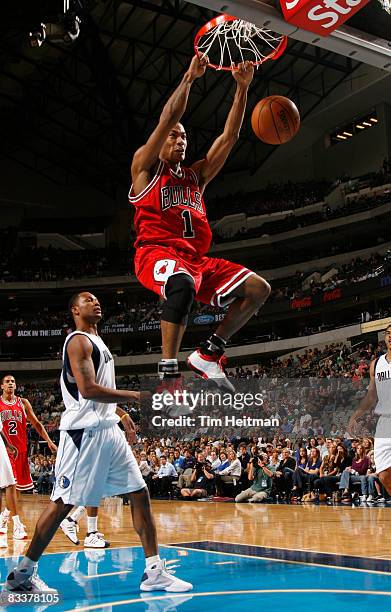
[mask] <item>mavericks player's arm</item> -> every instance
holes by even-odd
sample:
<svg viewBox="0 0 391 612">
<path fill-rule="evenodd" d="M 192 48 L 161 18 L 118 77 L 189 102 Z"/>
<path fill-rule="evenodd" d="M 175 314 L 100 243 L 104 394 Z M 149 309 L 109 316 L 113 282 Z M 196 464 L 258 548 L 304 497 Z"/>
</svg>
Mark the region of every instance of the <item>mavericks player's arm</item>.
<svg viewBox="0 0 391 612">
<path fill-rule="evenodd" d="M 350 432 L 354 431 L 356 424 L 357 419 L 367 412 L 373 407 L 375 406 L 378 400 L 375 381 L 375 366 L 376 360 L 372 360 L 370 367 L 370 383 L 368 387 L 367 392 L 365 396 L 360 403 L 357 409 L 350 418 L 348 426 L 348 431 Z"/>
<path fill-rule="evenodd" d="M 204 189 L 207 184 L 215 177 L 224 165 L 231 151 L 238 140 L 244 116 L 247 100 L 247 92 L 254 75 L 254 68 L 248 61 L 243 64 L 240 64 L 240 68 L 232 73 L 237 85 L 234 100 L 226 121 L 223 133 L 215 140 L 204 159 L 198 161 L 192 165 L 192 169 L 198 176 L 200 189 Z"/>
<path fill-rule="evenodd" d="M 139 392 L 113 389 L 97 384 L 94 365 L 92 358 L 92 343 L 86 336 L 80 335 L 76 335 L 67 343 L 67 352 L 73 374 L 79 391 L 84 399 L 88 399 L 102 403 L 126 402 L 130 400 L 134 400 L 139 401 L 140 397 Z"/>
<path fill-rule="evenodd" d="M 208 58 L 200 59 L 196 55 L 192 60 L 189 68 L 183 77 L 181 82 L 164 106 L 157 126 L 150 136 L 146 143 L 135 152 L 132 162 L 131 171 L 134 195 L 137 195 L 146 188 L 150 181 L 150 170 L 156 164 L 161 150 L 175 125 L 179 122 L 186 109 L 189 94 L 191 86 L 194 80 L 202 76 L 205 72 Z"/>
</svg>

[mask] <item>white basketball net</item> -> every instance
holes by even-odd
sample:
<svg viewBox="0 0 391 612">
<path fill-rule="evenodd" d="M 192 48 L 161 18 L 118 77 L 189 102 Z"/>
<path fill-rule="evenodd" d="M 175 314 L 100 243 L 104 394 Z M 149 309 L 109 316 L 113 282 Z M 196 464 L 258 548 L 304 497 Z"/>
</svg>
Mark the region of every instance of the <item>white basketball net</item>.
<svg viewBox="0 0 391 612">
<path fill-rule="evenodd" d="M 211 62 L 216 65 L 219 70 L 224 66 L 230 66 L 246 61 L 250 61 L 257 65 L 261 64 L 269 55 L 275 51 L 285 36 L 276 33 L 266 28 L 258 27 L 251 23 L 240 19 L 235 19 L 237 20 L 224 22 L 217 25 L 201 37 L 197 43 L 197 47 L 199 54 L 204 54 L 208 56 Z M 216 60 L 216 54 L 220 49 L 220 58 Z"/>
</svg>

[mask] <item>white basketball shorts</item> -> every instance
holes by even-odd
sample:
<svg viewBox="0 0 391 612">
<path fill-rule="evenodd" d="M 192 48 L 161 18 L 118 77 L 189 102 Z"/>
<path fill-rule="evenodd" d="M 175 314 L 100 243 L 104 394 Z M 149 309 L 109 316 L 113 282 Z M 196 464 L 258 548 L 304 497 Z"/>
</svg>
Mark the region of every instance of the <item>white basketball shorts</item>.
<svg viewBox="0 0 391 612">
<path fill-rule="evenodd" d="M 0 434 L 0 489 L 16 484 L 16 481 L 14 477 L 12 468 L 6 447 L 3 439 Z"/>
<path fill-rule="evenodd" d="M 380 416 L 377 424 L 374 442 L 374 457 L 377 474 L 391 467 L 391 416 Z"/>
<path fill-rule="evenodd" d="M 136 491 L 146 486 L 137 463 L 123 433 L 115 423 L 112 427 L 104 429 L 86 429 L 61 431 L 55 469 L 56 480 L 51 496 L 51 500 L 55 501 L 60 498 L 67 504 L 98 507 L 102 498 Z"/>
</svg>

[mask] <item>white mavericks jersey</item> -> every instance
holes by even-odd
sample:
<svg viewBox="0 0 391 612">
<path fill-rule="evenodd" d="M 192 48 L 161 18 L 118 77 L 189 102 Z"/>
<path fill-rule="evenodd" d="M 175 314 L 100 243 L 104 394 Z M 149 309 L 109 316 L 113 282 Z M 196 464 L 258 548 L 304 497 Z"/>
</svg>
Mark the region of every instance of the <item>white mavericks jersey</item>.
<svg viewBox="0 0 391 612">
<path fill-rule="evenodd" d="M 377 361 L 374 368 L 375 380 L 378 402 L 375 409 L 376 414 L 384 416 L 391 416 L 391 363 L 388 362 L 384 353 Z"/>
<path fill-rule="evenodd" d="M 68 336 L 63 346 L 63 365 L 60 382 L 65 409 L 62 415 L 59 430 L 70 430 L 90 428 L 107 428 L 119 422 L 119 418 L 116 414 L 117 403 L 106 404 L 83 398 L 78 389 L 70 364 L 67 352 L 67 346 L 70 340 L 77 334 L 84 335 L 92 342 L 92 358 L 94 365 L 96 377 L 96 383 L 107 388 L 116 388 L 114 362 L 113 358 L 108 348 L 99 336 L 79 331 L 75 331 Z"/>
</svg>

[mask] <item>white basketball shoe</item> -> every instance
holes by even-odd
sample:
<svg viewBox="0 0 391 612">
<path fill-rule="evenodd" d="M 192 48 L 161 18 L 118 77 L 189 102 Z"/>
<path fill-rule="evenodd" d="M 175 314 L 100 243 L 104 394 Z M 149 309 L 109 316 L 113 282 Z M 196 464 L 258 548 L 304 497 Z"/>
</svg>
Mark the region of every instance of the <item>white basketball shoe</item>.
<svg viewBox="0 0 391 612">
<path fill-rule="evenodd" d="M 71 542 L 77 545 L 80 543 L 78 536 L 79 526 L 77 522 L 68 517 L 67 517 L 60 523 L 60 527 L 64 534 L 69 538 Z"/>
<path fill-rule="evenodd" d="M 187 363 L 189 367 L 206 380 L 212 380 L 220 388 L 224 389 L 229 392 L 234 393 L 235 389 L 234 387 L 227 377 L 225 373 L 221 362 L 222 356 L 217 354 L 210 355 L 202 353 L 200 349 L 198 349 L 190 354 L 187 359 Z"/>
<path fill-rule="evenodd" d="M 103 536 L 105 534 L 98 532 L 91 532 L 85 537 L 84 544 L 84 548 L 95 548 L 99 549 L 106 548 L 110 546 L 110 542 L 106 541 Z"/>
<path fill-rule="evenodd" d="M 174 571 L 167 568 L 165 559 L 159 561 L 151 568 L 145 570 L 141 580 L 140 587 L 140 591 L 156 591 L 179 592 L 185 592 L 190 590 L 194 587 L 192 584 L 174 576 Z"/>
</svg>

